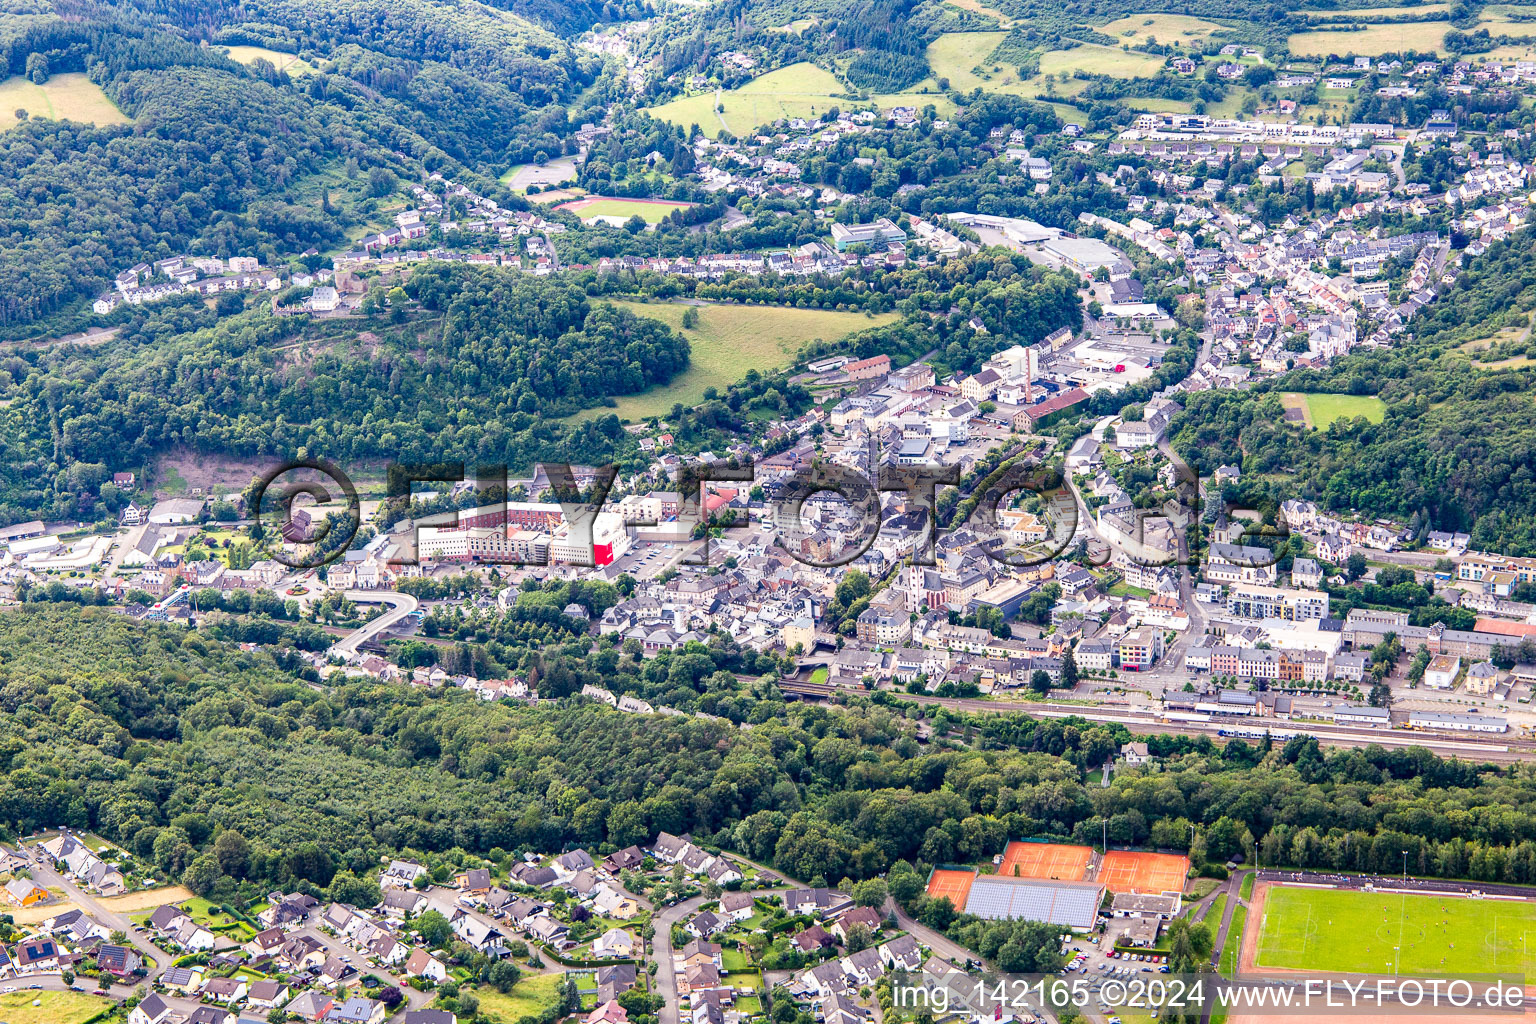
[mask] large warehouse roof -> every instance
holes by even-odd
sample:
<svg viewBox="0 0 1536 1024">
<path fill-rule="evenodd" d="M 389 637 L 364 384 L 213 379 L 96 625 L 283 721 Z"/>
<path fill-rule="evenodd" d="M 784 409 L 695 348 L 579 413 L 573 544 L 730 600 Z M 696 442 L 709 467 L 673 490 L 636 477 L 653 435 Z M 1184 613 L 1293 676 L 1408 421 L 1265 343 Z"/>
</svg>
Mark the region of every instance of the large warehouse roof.
<svg viewBox="0 0 1536 1024">
<path fill-rule="evenodd" d="M 1073 882 L 989 875 L 981 875 L 972 882 L 964 912 L 986 919 L 1021 919 L 1047 922 L 1077 929 L 1086 929 L 1093 926 L 1105 892 L 1104 886 L 1095 883 Z"/>
</svg>

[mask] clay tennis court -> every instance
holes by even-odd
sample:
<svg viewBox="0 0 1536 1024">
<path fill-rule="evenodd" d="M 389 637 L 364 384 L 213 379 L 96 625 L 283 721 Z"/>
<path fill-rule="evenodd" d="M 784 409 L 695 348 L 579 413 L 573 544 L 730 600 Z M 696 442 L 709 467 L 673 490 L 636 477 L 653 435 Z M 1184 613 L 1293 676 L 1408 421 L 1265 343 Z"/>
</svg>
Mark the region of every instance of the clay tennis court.
<svg viewBox="0 0 1536 1024">
<path fill-rule="evenodd" d="M 1001 876 L 1076 881 L 1084 879 L 1093 854 L 1092 848 L 1083 846 L 1013 841 L 1008 844 L 997 872 Z"/>
<path fill-rule="evenodd" d="M 1144 893 L 1182 892 L 1187 878 L 1190 860 L 1184 855 L 1112 850 L 1104 854 L 1097 880 L 1112 892 L 1121 893 L 1131 892 Z"/>
<path fill-rule="evenodd" d="M 971 886 L 976 876 L 973 870 L 935 869 L 930 877 L 926 893 L 932 898 L 947 897 L 955 910 L 963 910 L 966 904 Z"/>
</svg>

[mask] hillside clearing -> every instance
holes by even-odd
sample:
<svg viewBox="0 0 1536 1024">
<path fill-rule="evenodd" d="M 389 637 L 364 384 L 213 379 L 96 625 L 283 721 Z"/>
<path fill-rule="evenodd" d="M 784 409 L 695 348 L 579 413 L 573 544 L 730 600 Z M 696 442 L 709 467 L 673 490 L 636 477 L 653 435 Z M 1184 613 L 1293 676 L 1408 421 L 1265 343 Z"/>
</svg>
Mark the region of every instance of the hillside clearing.
<svg viewBox="0 0 1536 1024">
<path fill-rule="evenodd" d="M 1149 37 L 1162 44 L 1202 40 L 1226 28 L 1222 25 L 1192 16 L 1175 14 L 1150 14 L 1123 17 L 1098 27 L 1098 31 L 1108 35 L 1126 38 L 1139 42 L 1145 42 Z"/>
<path fill-rule="evenodd" d="M 691 344 L 690 367 L 669 385 L 637 395 L 616 397 L 616 408 L 599 407 L 577 414 L 581 420 L 615 413 L 622 419 L 637 420 L 668 413 L 676 402 L 690 407 L 703 401 L 706 387 L 724 390 L 753 368 L 767 373 L 791 364 L 802 347 L 815 339 L 836 340 L 863 329 L 894 321 L 896 313 L 870 317 L 862 313 L 814 310 L 785 307 L 701 304 L 692 307 L 699 312 L 699 325 L 690 331 L 682 328 L 683 314 L 691 307 L 684 303 L 617 302 L 618 306 L 639 315 L 662 321 L 683 334 Z"/>
<path fill-rule="evenodd" d="M 695 93 L 646 109 L 651 116 L 686 128 L 696 124 L 711 137 L 723 128 L 738 136 L 782 118 L 815 119 L 834 107 L 846 112 L 861 108 L 934 105 L 941 116 L 953 112 L 955 106 L 943 93 L 913 92 L 874 95 L 865 100 L 856 99 L 850 86 L 827 70 L 809 62 L 801 62 L 766 73 L 736 89 Z"/>
<path fill-rule="evenodd" d="M 52 120 L 71 120 L 100 125 L 128 124 L 131 120 L 119 110 L 99 87 L 82 73 L 53 74 L 44 84 L 38 85 L 23 77 L 16 76 L 0 81 L 0 130 L 11 128 L 20 123 L 14 112 L 24 109 L 30 117 L 40 117 Z"/>
<path fill-rule="evenodd" d="M 1282 402 L 1286 409 L 1300 409 L 1303 413 L 1306 426 L 1326 430 L 1336 419 L 1362 416 L 1372 423 L 1380 423 L 1384 419 L 1385 405 L 1381 399 L 1374 396 L 1360 396 L 1328 394 L 1283 393 Z"/>
<path fill-rule="evenodd" d="M 240 45 L 234 45 L 226 47 L 232 59 L 249 66 L 261 57 L 272 63 L 277 70 L 284 71 L 294 77 L 315 73 L 316 69 L 295 54 L 278 51 L 258 46 Z"/>
<path fill-rule="evenodd" d="M 1373 25 L 1361 31 L 1325 31 L 1297 33 L 1288 36 L 1288 47 L 1291 53 L 1298 56 L 1353 55 L 1374 56 L 1386 53 L 1411 51 L 1443 53 L 1442 40 L 1451 27 L 1447 22 L 1405 22 Z"/>
</svg>

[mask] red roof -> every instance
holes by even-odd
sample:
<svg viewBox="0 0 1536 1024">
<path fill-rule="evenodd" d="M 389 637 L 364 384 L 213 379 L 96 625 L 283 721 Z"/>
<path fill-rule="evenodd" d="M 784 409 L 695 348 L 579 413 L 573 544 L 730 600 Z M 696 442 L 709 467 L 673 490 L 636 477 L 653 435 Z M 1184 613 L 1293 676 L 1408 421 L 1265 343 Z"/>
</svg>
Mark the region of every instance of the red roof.
<svg viewBox="0 0 1536 1024">
<path fill-rule="evenodd" d="M 1521 637 L 1530 636 L 1536 636 L 1536 624 L 1481 617 L 1476 620 L 1475 630 L 1479 632 Z"/>
</svg>

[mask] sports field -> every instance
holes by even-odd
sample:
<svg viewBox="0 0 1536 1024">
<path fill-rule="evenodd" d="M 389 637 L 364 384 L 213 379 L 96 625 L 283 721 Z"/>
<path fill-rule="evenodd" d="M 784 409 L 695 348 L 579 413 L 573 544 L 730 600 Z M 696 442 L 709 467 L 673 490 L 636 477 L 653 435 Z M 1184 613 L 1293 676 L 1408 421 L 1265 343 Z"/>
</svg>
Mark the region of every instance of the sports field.
<svg viewBox="0 0 1536 1024">
<path fill-rule="evenodd" d="M 1256 959 L 1258 966 L 1364 973 L 1400 973 L 1404 975 L 1462 975 L 1478 973 L 1528 973 L 1536 963 L 1536 902 L 1270 886 L 1263 907 Z"/>
<path fill-rule="evenodd" d="M 1043 843 L 1010 842 L 1006 848 L 997 873 L 1002 876 L 1080 881 L 1084 878 L 1093 854 L 1091 847 Z"/>
<path fill-rule="evenodd" d="M 927 889 L 928 896 L 935 899 L 942 897 L 948 898 L 955 909 L 964 910 L 971 885 L 977 876 L 973 870 L 935 869 L 930 877 Z"/>
<path fill-rule="evenodd" d="M 638 214 L 649 224 L 658 223 L 675 211 L 689 209 L 693 203 L 643 199 L 613 198 L 598 196 L 590 196 L 558 204 L 554 209 L 572 213 L 584 220 L 603 219 L 625 221 Z"/>
<path fill-rule="evenodd" d="M 131 120 L 121 112 L 98 86 L 82 73 L 52 74 L 44 84 L 38 85 L 19 75 L 0 81 L 0 131 L 19 124 L 15 110 L 25 109 L 30 117 L 57 120 L 67 119 L 99 125 L 127 124 Z"/>
<path fill-rule="evenodd" d="M 1145 893 L 1182 892 L 1188 875 L 1189 859 L 1183 855 L 1134 851 L 1110 850 L 1104 854 L 1097 880 L 1114 893 L 1136 892 Z"/>
<path fill-rule="evenodd" d="M 1098 31 L 1107 35 L 1126 38 L 1139 43 L 1151 36 L 1157 43 L 1164 44 L 1200 41 L 1223 29 L 1222 25 L 1192 16 L 1176 14 L 1148 14 L 1123 17 L 1098 27 Z"/>
<path fill-rule="evenodd" d="M 1385 403 L 1375 396 L 1362 396 L 1326 394 L 1283 393 L 1281 397 L 1285 409 L 1301 409 L 1307 426 L 1326 430 L 1336 419 L 1362 416 L 1372 423 L 1380 423 L 1384 419 Z"/>
<path fill-rule="evenodd" d="M 1348 55 L 1372 56 L 1388 53 L 1410 51 L 1441 54 L 1444 35 L 1451 27 L 1446 21 L 1434 22 L 1409 22 L 1372 25 L 1362 31 L 1322 31 L 1290 34 L 1287 48 L 1295 56 Z"/>
<path fill-rule="evenodd" d="M 683 329 L 682 319 L 689 306 L 683 303 L 643 303 L 619 302 L 619 306 L 641 316 L 660 320 L 687 336 L 691 346 L 690 366 L 668 386 L 617 399 L 617 408 L 598 407 L 577 415 L 584 420 L 614 412 L 622 419 L 638 420 L 666 414 L 676 402 L 690 407 L 701 403 L 707 386 L 723 391 L 752 368 L 766 373 L 790 365 L 803 346 L 816 339 L 830 341 L 898 319 L 896 313 L 867 317 L 863 313 L 731 304 L 696 304 L 700 322 L 694 329 Z"/>
</svg>

